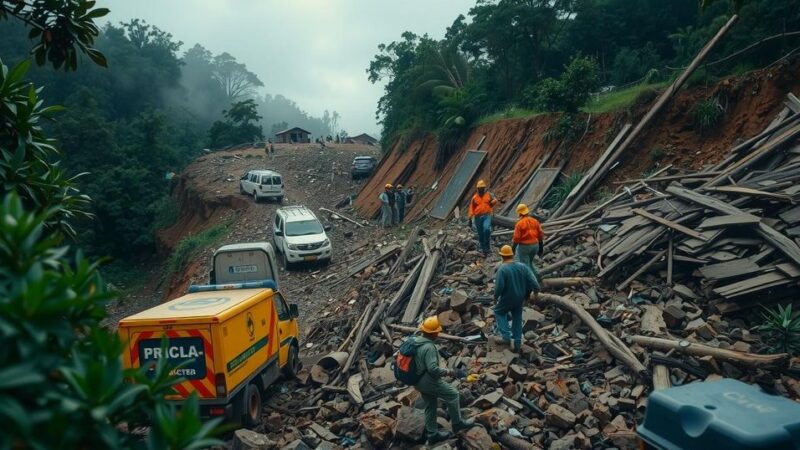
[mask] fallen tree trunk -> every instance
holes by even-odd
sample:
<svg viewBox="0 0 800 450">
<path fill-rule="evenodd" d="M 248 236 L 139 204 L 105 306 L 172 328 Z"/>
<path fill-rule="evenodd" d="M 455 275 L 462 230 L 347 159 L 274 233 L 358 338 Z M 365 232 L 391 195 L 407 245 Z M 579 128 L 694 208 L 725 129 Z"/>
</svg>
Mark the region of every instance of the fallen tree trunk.
<svg viewBox="0 0 800 450">
<path fill-rule="evenodd" d="M 755 368 L 779 367 L 784 366 L 788 363 L 790 355 L 786 353 L 766 355 L 762 355 L 717 348 L 684 340 L 680 341 L 637 335 L 631 337 L 632 342 L 636 343 L 643 346 L 665 351 L 673 350 L 695 356 L 710 356 L 720 360 L 745 366 Z"/>
<path fill-rule="evenodd" d="M 541 284 L 543 289 L 562 288 L 584 286 L 590 286 L 596 283 L 596 279 L 591 277 L 566 277 L 564 278 L 553 278 L 543 279 Z"/>
<path fill-rule="evenodd" d="M 460 336 L 456 336 L 444 333 L 439 333 L 438 338 L 460 342 L 469 343 L 473 343 L 476 342 Z M 394 324 L 389 324 L 388 327 L 399 331 L 410 333 L 414 333 L 420 330 L 413 327 Z"/>
<path fill-rule="evenodd" d="M 644 365 L 635 357 L 630 349 L 616 337 L 600 326 L 594 318 L 584 309 L 579 305 L 560 296 L 549 294 L 540 294 L 539 298 L 541 302 L 549 303 L 573 313 L 590 328 L 598 339 L 609 351 L 614 357 L 627 366 L 636 374 L 646 379 L 650 379 L 650 375 Z"/>
</svg>

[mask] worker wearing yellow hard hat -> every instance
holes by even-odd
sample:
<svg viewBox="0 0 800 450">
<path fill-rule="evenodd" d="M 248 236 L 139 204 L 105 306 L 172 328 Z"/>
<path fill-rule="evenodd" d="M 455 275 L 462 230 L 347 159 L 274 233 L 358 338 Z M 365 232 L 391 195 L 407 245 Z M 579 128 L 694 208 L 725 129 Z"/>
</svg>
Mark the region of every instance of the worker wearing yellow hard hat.
<svg viewBox="0 0 800 450">
<path fill-rule="evenodd" d="M 515 227 L 512 239 L 512 244 L 516 254 L 516 259 L 529 267 L 539 282 L 541 282 L 541 278 L 535 265 L 534 259 L 537 255 L 542 256 L 544 247 L 544 233 L 540 222 L 535 218 L 531 216 L 527 205 L 522 203 L 517 206 L 517 213 L 519 217 Z"/>
<path fill-rule="evenodd" d="M 514 260 L 514 251 L 510 245 L 503 245 L 499 252 L 502 262 L 495 275 L 494 296 L 496 303 L 493 309 L 498 336 L 493 336 L 492 340 L 497 344 L 506 345 L 512 344 L 514 352 L 520 352 L 522 343 L 522 314 L 525 301 L 533 294 L 536 300 L 540 289 L 540 285 L 533 273 L 526 265 Z M 512 321 L 509 325 L 509 315 Z"/>
<path fill-rule="evenodd" d="M 480 179 L 476 185 L 476 191 L 471 200 L 468 209 L 469 225 L 471 228 L 474 223 L 477 236 L 483 256 L 488 256 L 490 251 L 491 223 L 491 219 L 493 212 L 493 208 L 497 203 L 497 199 L 490 193 L 486 191 L 487 186 L 484 180 Z"/>
<path fill-rule="evenodd" d="M 430 316 L 423 321 L 419 328 L 423 336 L 413 336 L 408 338 L 416 349 L 413 358 L 415 362 L 416 372 L 421 375 L 418 382 L 414 386 L 420 393 L 425 405 L 425 428 L 428 445 L 443 441 L 452 437 L 453 432 L 438 430 L 437 418 L 438 400 L 441 399 L 445 402 L 453 431 L 456 432 L 470 428 L 474 425 L 474 419 L 463 419 L 461 415 L 459 392 L 452 386 L 441 379 L 445 376 L 455 376 L 459 378 L 465 378 L 467 374 L 463 369 L 452 370 L 439 365 L 439 353 L 434 341 L 442 330 L 437 316 Z"/>
<path fill-rule="evenodd" d="M 387 183 L 383 192 L 380 193 L 379 198 L 381 205 L 381 217 L 380 222 L 382 227 L 387 228 L 391 227 L 392 223 L 394 196 L 392 183 Z"/>
</svg>

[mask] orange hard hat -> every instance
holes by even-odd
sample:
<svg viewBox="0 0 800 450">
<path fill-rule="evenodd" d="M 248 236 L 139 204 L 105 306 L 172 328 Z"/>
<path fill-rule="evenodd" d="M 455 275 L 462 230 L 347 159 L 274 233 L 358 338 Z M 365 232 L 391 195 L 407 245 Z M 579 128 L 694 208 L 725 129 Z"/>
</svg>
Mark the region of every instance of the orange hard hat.
<svg viewBox="0 0 800 450">
<path fill-rule="evenodd" d="M 442 332 L 442 328 L 440 324 L 437 316 L 430 316 L 423 321 L 419 328 L 423 333 L 428 333 L 430 334 Z"/>
<path fill-rule="evenodd" d="M 486 188 L 487 186 L 484 180 L 483 181 L 482 179 L 478 181 L 476 187 L 479 188 Z"/>
<path fill-rule="evenodd" d="M 529 209 L 527 205 L 522 203 L 518 205 L 516 209 L 517 213 L 521 216 L 529 214 Z"/>
<path fill-rule="evenodd" d="M 498 253 L 502 256 L 506 257 L 510 257 L 514 255 L 513 248 L 509 245 L 503 245 Z"/>
</svg>

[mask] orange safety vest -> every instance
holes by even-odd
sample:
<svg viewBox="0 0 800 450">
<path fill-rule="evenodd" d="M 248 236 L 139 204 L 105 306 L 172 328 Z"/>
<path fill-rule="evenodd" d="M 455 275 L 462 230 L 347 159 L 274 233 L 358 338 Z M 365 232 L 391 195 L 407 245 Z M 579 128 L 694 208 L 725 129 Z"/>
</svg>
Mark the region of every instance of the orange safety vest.
<svg viewBox="0 0 800 450">
<path fill-rule="evenodd" d="M 485 192 L 482 196 L 477 193 L 474 194 L 468 208 L 468 216 L 473 217 L 481 215 L 492 214 L 493 210 L 493 206 L 498 202 L 489 192 Z"/>
<path fill-rule="evenodd" d="M 543 230 L 539 221 L 534 218 L 529 216 L 523 217 L 516 223 L 512 239 L 512 243 L 519 244 L 536 244 L 543 240 L 544 236 Z"/>
</svg>

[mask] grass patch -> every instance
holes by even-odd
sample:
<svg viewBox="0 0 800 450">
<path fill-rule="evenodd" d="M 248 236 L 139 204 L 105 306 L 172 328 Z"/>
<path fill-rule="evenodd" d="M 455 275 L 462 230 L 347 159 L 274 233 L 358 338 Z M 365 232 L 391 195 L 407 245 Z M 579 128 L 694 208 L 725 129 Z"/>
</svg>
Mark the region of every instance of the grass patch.
<svg viewBox="0 0 800 450">
<path fill-rule="evenodd" d="M 153 226 L 154 230 L 162 230 L 168 228 L 176 223 L 179 217 L 179 213 L 180 209 L 178 205 L 172 197 L 168 195 L 163 195 L 154 205 L 155 216 Z"/>
<path fill-rule="evenodd" d="M 188 236 L 181 240 L 168 259 L 165 277 L 168 278 L 173 274 L 185 268 L 188 262 L 199 254 L 203 250 L 212 246 L 227 235 L 230 225 L 234 222 L 236 218 L 234 218 L 221 224 L 214 226 L 194 235 Z"/>
<path fill-rule="evenodd" d="M 786 352 L 794 355 L 800 352 L 800 318 L 797 313 L 792 311 L 791 303 L 785 307 L 778 305 L 776 309 L 764 308 L 762 315 L 763 322 L 758 328 L 763 341 L 769 346 L 770 351 L 775 352 Z"/>
<path fill-rule="evenodd" d="M 482 125 L 494 123 L 502 120 L 513 119 L 522 119 L 531 118 L 543 114 L 541 111 L 512 106 L 496 112 L 482 117 L 478 120 L 477 124 Z"/>
<path fill-rule="evenodd" d="M 116 260 L 102 266 L 100 270 L 103 277 L 106 281 L 114 286 L 123 298 L 125 294 L 138 290 L 147 283 L 148 273 L 143 266 L 120 260 Z"/>
<path fill-rule="evenodd" d="M 706 132 L 716 127 L 722 119 L 725 111 L 723 106 L 716 97 L 713 97 L 697 103 L 693 109 L 694 125 L 701 131 Z"/>
<path fill-rule="evenodd" d="M 588 113 L 603 113 L 625 109 L 633 105 L 638 96 L 649 91 L 654 91 L 667 85 L 667 81 L 649 84 L 645 83 L 629 87 L 591 98 L 581 110 Z"/>
<path fill-rule="evenodd" d="M 577 171 L 575 171 L 562 178 L 552 189 L 543 202 L 543 206 L 548 209 L 554 209 L 559 207 L 570 193 L 580 181 L 584 173 Z"/>
</svg>

